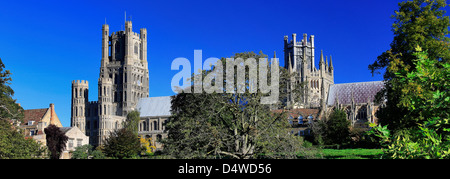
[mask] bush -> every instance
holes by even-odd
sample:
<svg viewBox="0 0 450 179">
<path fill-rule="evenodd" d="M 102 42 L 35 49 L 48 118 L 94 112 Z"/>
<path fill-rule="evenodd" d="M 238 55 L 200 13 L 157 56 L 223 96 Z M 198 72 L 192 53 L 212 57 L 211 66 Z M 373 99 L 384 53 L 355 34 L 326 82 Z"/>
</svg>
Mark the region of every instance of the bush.
<svg viewBox="0 0 450 179">
<path fill-rule="evenodd" d="M 80 146 L 75 148 L 75 150 L 72 154 L 72 159 L 102 159 L 106 158 L 102 151 L 98 150 L 93 150 L 93 146 L 92 146 L 88 144 L 86 145 Z"/>
<path fill-rule="evenodd" d="M 122 128 L 111 133 L 109 138 L 106 139 L 104 149 L 103 149 L 106 156 L 114 158 L 122 159 L 125 158 L 134 158 L 146 149 L 141 146 L 138 136 L 133 132 L 124 128 Z"/>
</svg>

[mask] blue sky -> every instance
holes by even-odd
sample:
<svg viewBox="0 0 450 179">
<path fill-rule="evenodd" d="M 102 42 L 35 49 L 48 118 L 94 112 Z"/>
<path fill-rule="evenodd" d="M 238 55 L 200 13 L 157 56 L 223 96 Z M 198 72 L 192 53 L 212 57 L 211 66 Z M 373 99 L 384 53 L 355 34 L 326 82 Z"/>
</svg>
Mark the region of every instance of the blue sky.
<svg viewBox="0 0 450 179">
<path fill-rule="evenodd" d="M 383 80 L 381 75 L 372 76 L 367 66 L 373 62 L 379 54 L 388 49 L 393 37 L 391 26 L 394 21 L 390 17 L 397 8 L 397 4 L 401 0 L 380 0 L 376 1 L 360 0 L 336 0 L 258 1 L 233 0 L 223 1 L 176 1 L 172 0 L 158 1 L 81 1 L 3 1 L 0 6 L 0 57 L 5 65 L 12 73 L 12 87 L 15 92 L 14 98 L 26 109 L 46 108 L 53 102 L 63 126 L 70 126 L 71 80 L 88 80 L 90 90 L 89 97 L 90 101 L 97 101 L 97 85 L 101 56 L 101 29 L 106 20 L 110 27 L 110 32 L 121 30 L 124 23 L 124 11 L 132 18 L 134 32 L 139 32 L 139 28 L 148 28 L 148 52 L 150 96 L 160 96 L 173 95 L 170 85 L 172 77 L 178 72 L 170 70 L 171 62 L 178 57 L 184 57 L 190 59 L 193 67 L 194 49 L 203 49 L 203 60 L 210 57 L 228 57 L 238 52 L 251 51 L 257 52 L 262 51 L 270 56 L 276 51 L 279 58 L 283 53 L 283 37 L 296 32 L 299 37 L 304 33 L 315 35 L 316 57 L 322 49 L 326 56 L 332 55 L 335 72 L 335 83 L 341 83 Z M 285 66 L 282 59 L 280 66 Z"/>
</svg>

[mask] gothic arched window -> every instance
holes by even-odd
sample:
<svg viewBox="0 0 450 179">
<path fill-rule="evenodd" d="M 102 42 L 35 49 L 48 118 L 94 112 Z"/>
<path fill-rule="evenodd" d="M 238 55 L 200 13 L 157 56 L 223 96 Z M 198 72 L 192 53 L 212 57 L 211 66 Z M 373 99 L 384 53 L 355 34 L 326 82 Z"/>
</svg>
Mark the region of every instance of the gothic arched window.
<svg viewBox="0 0 450 179">
<path fill-rule="evenodd" d="M 143 131 L 148 131 L 147 124 L 147 122 L 145 120 L 143 123 Z"/>
<path fill-rule="evenodd" d="M 138 52 L 138 48 L 139 49 L 137 41 L 134 46 L 134 52 L 137 56 Z"/>
<path fill-rule="evenodd" d="M 357 119 L 359 119 L 366 120 L 367 118 L 367 109 L 366 105 L 362 106 L 358 111 L 357 115 Z"/>
<path fill-rule="evenodd" d="M 158 123 L 159 122 L 155 121 L 153 123 L 154 130 L 158 130 Z"/>
</svg>

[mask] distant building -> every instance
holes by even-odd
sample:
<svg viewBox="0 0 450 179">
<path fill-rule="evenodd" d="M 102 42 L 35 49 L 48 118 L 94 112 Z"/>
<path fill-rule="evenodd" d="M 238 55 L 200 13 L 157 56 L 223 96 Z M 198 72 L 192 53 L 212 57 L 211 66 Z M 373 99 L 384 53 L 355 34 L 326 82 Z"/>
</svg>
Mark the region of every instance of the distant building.
<svg viewBox="0 0 450 179">
<path fill-rule="evenodd" d="M 303 39 L 297 41 L 296 34 L 294 33 L 291 41 L 288 41 L 288 36 L 284 36 L 284 55 L 285 67 L 290 74 L 294 74 L 290 80 L 286 89 L 288 94 L 285 100 L 287 109 L 315 109 L 319 110 L 317 117 L 319 119 L 324 119 L 330 114 L 333 109 L 338 108 L 346 111 L 348 120 L 351 121 L 352 127 L 368 128 L 367 122 L 378 123 L 375 113 L 381 104 L 374 104 L 375 95 L 384 87 L 384 81 L 364 82 L 337 84 L 334 83 L 334 69 L 331 56 L 328 63 L 328 57 L 324 56 L 322 50 L 320 54 L 319 68 L 315 68 L 315 54 L 314 35 L 310 35 L 309 40 L 307 39 L 307 35 L 303 33 Z M 294 100 L 293 86 L 304 82 L 303 94 L 298 101 Z"/>
<path fill-rule="evenodd" d="M 102 25 L 102 35 L 101 66 L 99 70 L 98 87 L 98 98 L 94 101 L 89 101 L 88 97 L 89 89 L 89 85 L 88 81 L 82 80 L 74 80 L 72 83 L 71 125 L 77 127 L 84 133 L 90 137 L 90 144 L 94 146 L 102 145 L 111 132 L 122 127 L 128 113 L 134 110 L 140 98 L 149 97 L 149 76 L 147 58 L 147 32 L 146 28 L 141 28 L 140 33 L 132 32 L 132 21 L 125 21 L 125 30 L 110 33 L 108 24 Z"/>
<path fill-rule="evenodd" d="M 165 125 L 171 115 L 171 96 L 164 96 L 160 97 L 141 98 L 138 103 L 136 108 L 140 113 L 140 118 L 138 134 L 144 138 L 151 138 L 154 143 L 157 151 L 158 150 L 162 149 L 162 145 L 159 141 L 163 138 L 167 138 L 167 132 L 165 132 Z"/>
<path fill-rule="evenodd" d="M 45 146 L 47 145 L 46 136 L 44 129 L 48 127 L 51 123 L 52 124 L 60 128 L 60 129 L 69 139 L 66 144 L 66 148 L 61 155 L 61 158 L 70 158 L 70 154 L 76 147 L 88 144 L 90 138 L 83 133 L 76 127 L 63 127 L 55 111 L 54 103 L 51 103 L 49 108 L 36 109 L 32 109 L 24 110 L 24 123 L 20 126 L 23 130 L 26 138 L 32 138 L 37 141 L 42 145 Z"/>
<path fill-rule="evenodd" d="M 311 133 L 311 129 L 308 125 L 314 122 L 319 119 L 319 109 L 312 109 L 299 108 L 295 109 L 286 110 L 282 109 L 274 110 L 271 112 L 278 113 L 286 112 L 286 116 L 282 116 L 287 120 L 291 126 L 291 134 L 298 136 L 303 136 L 310 135 Z"/>
<path fill-rule="evenodd" d="M 89 137 L 85 135 L 82 131 L 75 126 L 73 127 L 61 127 L 60 130 L 68 137 L 68 141 L 66 142 L 66 146 L 60 157 L 62 159 L 70 159 L 73 151 L 74 151 L 76 147 L 78 147 L 89 144 Z"/>
<path fill-rule="evenodd" d="M 20 125 L 20 128 L 24 130 L 24 135 L 27 137 L 31 137 L 45 146 L 46 144 L 46 140 L 44 132 L 44 129 L 50 125 L 50 124 L 54 124 L 58 127 L 62 127 L 62 125 L 55 111 L 54 103 L 50 103 L 49 108 L 36 109 L 32 109 L 24 110 L 24 117 L 23 119 L 24 123 Z"/>
<path fill-rule="evenodd" d="M 292 33 L 292 41 L 288 41 L 288 36 L 284 36 L 284 57 L 285 67 L 289 73 L 295 75 L 289 80 L 289 84 L 287 88 L 288 94 L 286 101 L 286 105 L 295 108 L 317 108 L 323 105 L 325 99 L 328 94 L 329 86 L 334 84 L 334 70 L 331 57 L 328 64 L 328 57 L 324 56 L 322 50 L 320 54 L 319 69 L 316 68 L 315 63 L 315 52 L 314 35 L 310 35 L 309 40 L 307 38 L 307 34 L 303 34 L 303 38 L 299 41 L 297 41 L 296 34 Z M 294 85 L 300 84 L 305 82 L 305 87 L 303 91 L 304 94 L 298 102 L 294 99 L 292 90 Z"/>
<path fill-rule="evenodd" d="M 326 113 L 329 115 L 334 108 L 338 108 L 345 111 L 347 115 L 347 119 L 351 121 L 352 127 L 367 128 L 369 122 L 377 124 L 378 120 L 375 115 L 376 110 L 377 111 L 381 104 L 377 104 L 374 102 L 376 94 L 384 87 L 384 81 L 374 81 L 372 82 L 359 82 L 351 83 L 335 84 L 331 85 L 329 91 L 325 108 Z"/>
</svg>

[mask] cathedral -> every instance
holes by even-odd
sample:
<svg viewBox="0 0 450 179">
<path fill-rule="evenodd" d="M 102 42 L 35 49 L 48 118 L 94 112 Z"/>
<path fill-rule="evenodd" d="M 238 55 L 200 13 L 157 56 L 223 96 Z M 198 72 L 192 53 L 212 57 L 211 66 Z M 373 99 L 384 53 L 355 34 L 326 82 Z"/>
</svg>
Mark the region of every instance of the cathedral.
<svg viewBox="0 0 450 179">
<path fill-rule="evenodd" d="M 71 126 L 76 126 L 90 138 L 89 143 L 96 146 L 103 144 L 109 133 L 121 127 L 126 118 L 127 114 L 135 109 L 139 99 L 149 96 L 149 76 L 147 58 L 147 30 L 144 28 L 140 29 L 140 33 L 132 32 L 132 21 L 125 21 L 125 30 L 110 33 L 108 24 L 104 24 L 102 28 L 102 54 L 100 71 L 98 81 L 98 101 L 89 101 L 88 97 L 89 89 L 88 81 L 82 80 L 77 80 L 72 82 L 71 120 Z"/>
<path fill-rule="evenodd" d="M 324 119 L 336 108 L 343 110 L 347 113 L 347 119 L 351 122 L 352 127 L 367 128 L 369 123 L 378 123 L 375 114 L 381 104 L 374 103 L 375 96 L 384 86 L 383 81 L 363 82 L 359 82 L 339 84 L 334 84 L 334 70 L 331 54 L 328 62 L 328 57 L 324 55 L 322 49 L 320 53 L 319 70 L 315 66 L 315 54 L 314 35 L 310 35 L 308 40 L 307 34 L 303 34 L 303 38 L 297 42 L 296 34 L 294 33 L 290 42 L 288 36 L 284 36 L 284 57 L 285 67 L 292 76 L 288 83 L 286 105 L 290 115 L 290 121 L 297 116 L 298 120 L 308 120 L 302 116 L 310 116 L 315 119 Z M 299 91 L 294 91 L 294 85 L 304 84 L 304 87 Z M 319 111 L 305 113 L 306 109 L 315 109 Z M 294 96 L 301 96 L 296 99 Z M 296 95 L 296 92 L 302 94 Z"/>
<path fill-rule="evenodd" d="M 102 28 L 102 51 L 98 82 L 98 101 L 89 101 L 89 83 L 85 80 L 72 80 L 71 122 L 71 126 L 77 126 L 89 139 L 89 144 L 96 146 L 104 144 L 105 140 L 111 132 L 122 127 L 128 113 L 135 110 L 140 112 L 140 118 L 138 133 L 141 137 L 152 138 L 156 142 L 162 138 L 166 137 L 165 124 L 171 115 L 170 108 L 170 96 L 160 97 L 149 97 L 149 75 L 147 57 L 147 32 L 145 28 L 140 29 L 140 33 L 132 32 L 132 21 L 125 21 L 125 30 L 110 33 L 108 24 L 104 24 Z M 285 67 L 292 76 L 288 82 L 287 91 L 286 108 L 291 110 L 289 120 L 296 118 L 299 124 L 302 120 L 315 119 L 324 119 L 333 109 L 338 108 L 346 111 L 348 120 L 352 122 L 353 126 L 363 126 L 368 122 L 376 122 L 375 112 L 380 104 L 374 104 L 375 95 L 384 85 L 383 81 L 340 84 L 334 84 L 334 69 L 331 56 L 329 58 L 320 51 L 319 68 L 315 66 L 315 54 L 314 35 L 303 34 L 303 38 L 297 41 L 297 35 L 293 33 L 290 42 L 288 36 L 284 36 L 284 57 Z M 300 92 L 294 91 L 294 85 L 304 84 Z M 161 144 L 156 143 L 157 148 L 162 148 Z M 302 95 L 295 95 L 299 92 Z"/>
</svg>

